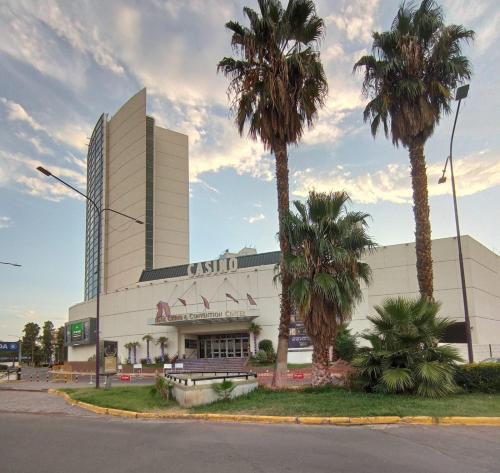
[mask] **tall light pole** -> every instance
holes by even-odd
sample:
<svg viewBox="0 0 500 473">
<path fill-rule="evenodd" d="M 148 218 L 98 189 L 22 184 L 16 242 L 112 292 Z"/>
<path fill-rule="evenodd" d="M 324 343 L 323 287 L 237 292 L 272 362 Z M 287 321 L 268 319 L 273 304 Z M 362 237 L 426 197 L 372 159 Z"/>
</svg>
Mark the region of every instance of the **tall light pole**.
<svg viewBox="0 0 500 473">
<path fill-rule="evenodd" d="M 138 224 L 143 224 L 144 222 L 135 218 L 110 208 L 104 208 L 100 209 L 93 199 L 88 196 L 44 168 L 40 166 L 36 169 L 46 176 L 55 178 L 59 182 L 85 198 L 89 202 L 93 205 L 97 213 L 98 219 L 97 223 L 98 227 L 98 247 L 97 252 L 98 256 L 97 265 L 97 284 L 96 307 L 96 377 L 95 386 L 97 390 L 100 385 L 100 337 L 99 333 L 100 309 L 100 280 L 101 276 L 100 272 L 101 256 L 101 227 L 102 213 L 106 211 L 117 214 L 132 220 Z"/>
<path fill-rule="evenodd" d="M 4 262 L 0 261 L 0 264 L 8 265 L 16 267 L 21 267 L 22 265 L 16 263 L 8 262 Z"/>
<path fill-rule="evenodd" d="M 450 151 L 445 163 L 442 176 L 438 181 L 439 185 L 447 181 L 445 175 L 448 162 L 449 162 L 451 175 L 452 189 L 454 208 L 456 228 L 459 262 L 464 309 L 464 313 L 466 334 L 468 355 L 469 363 L 473 363 L 473 351 L 468 303 L 464 268 L 458 212 L 454 174 L 453 167 L 453 158 L 452 154 L 453 148 L 453 142 L 457 120 L 462 99 L 464 99 L 468 96 L 469 85 L 464 85 L 457 89 L 455 98 L 458 102 L 450 143 Z"/>
</svg>

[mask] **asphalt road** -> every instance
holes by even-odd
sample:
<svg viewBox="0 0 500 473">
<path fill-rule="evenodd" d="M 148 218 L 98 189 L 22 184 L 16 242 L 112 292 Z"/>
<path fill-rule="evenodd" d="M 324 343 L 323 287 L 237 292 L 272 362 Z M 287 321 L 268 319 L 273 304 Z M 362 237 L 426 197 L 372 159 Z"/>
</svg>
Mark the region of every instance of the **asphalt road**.
<svg viewBox="0 0 500 473">
<path fill-rule="evenodd" d="M 450 427 L 412 426 L 346 427 L 286 425 L 250 425 L 138 420 L 80 415 L 79 409 L 72 412 L 55 414 L 7 412 L 3 410 L 0 414 L 0 468 L 3 473 L 25 473 L 31 471 L 57 473 L 104 472 L 108 473 L 151 472 L 200 472 L 213 473 L 282 472 L 313 473 L 317 472 L 384 473 L 446 473 L 498 473 L 500 469 L 500 429 L 487 427 Z"/>
</svg>

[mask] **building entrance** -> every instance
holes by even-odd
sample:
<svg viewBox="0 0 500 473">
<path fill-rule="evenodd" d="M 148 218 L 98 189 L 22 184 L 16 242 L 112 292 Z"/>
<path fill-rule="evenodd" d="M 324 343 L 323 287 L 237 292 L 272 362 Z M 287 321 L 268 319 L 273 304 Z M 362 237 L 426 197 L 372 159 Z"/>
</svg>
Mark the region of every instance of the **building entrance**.
<svg viewBox="0 0 500 473">
<path fill-rule="evenodd" d="M 198 338 L 199 340 L 199 358 L 230 358 L 249 357 L 249 333 L 233 333 L 231 334 L 200 335 Z"/>
</svg>

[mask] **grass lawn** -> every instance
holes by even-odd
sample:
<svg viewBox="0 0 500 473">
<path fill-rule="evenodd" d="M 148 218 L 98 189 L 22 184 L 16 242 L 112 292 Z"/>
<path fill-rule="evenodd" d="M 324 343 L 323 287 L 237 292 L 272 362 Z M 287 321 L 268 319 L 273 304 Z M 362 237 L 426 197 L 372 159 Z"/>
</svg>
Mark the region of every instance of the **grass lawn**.
<svg viewBox="0 0 500 473">
<path fill-rule="evenodd" d="M 116 387 L 109 390 L 102 389 L 98 390 L 94 388 L 70 389 L 64 389 L 73 399 L 103 407 L 119 409 L 138 412 L 151 412 L 168 409 L 179 409 L 178 404 L 174 401 L 164 401 L 158 396 L 152 396 L 150 393 L 151 386 L 142 386 L 138 387 Z"/>
<path fill-rule="evenodd" d="M 426 415 L 433 416 L 500 416 L 500 395 L 474 394 L 462 394 L 440 399 L 429 399 L 412 396 L 373 394 L 346 391 L 338 388 L 306 389 L 302 391 L 275 392 L 260 388 L 248 395 L 229 401 L 220 401 L 210 405 L 200 406 L 190 409 L 190 412 L 203 413 L 255 414 L 297 416 L 380 416 L 387 415 L 410 416 Z M 156 397 L 152 397 L 147 386 L 139 387 L 117 387 L 109 391 L 90 388 L 82 389 L 67 389 L 66 391 L 75 399 L 101 406 L 141 412 L 169 409 L 179 409 L 178 405 L 172 401 L 167 403 Z"/>
</svg>

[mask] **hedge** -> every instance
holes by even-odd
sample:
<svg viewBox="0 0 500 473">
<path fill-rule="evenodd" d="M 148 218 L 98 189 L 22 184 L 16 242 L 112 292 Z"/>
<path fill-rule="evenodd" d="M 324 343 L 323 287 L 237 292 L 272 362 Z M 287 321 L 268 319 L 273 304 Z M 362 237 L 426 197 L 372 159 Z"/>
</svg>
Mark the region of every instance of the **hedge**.
<svg viewBox="0 0 500 473">
<path fill-rule="evenodd" d="M 458 366 L 455 376 L 456 384 L 467 392 L 479 392 L 491 394 L 500 394 L 500 363 L 477 363 L 473 364 L 469 364 Z"/>
</svg>

